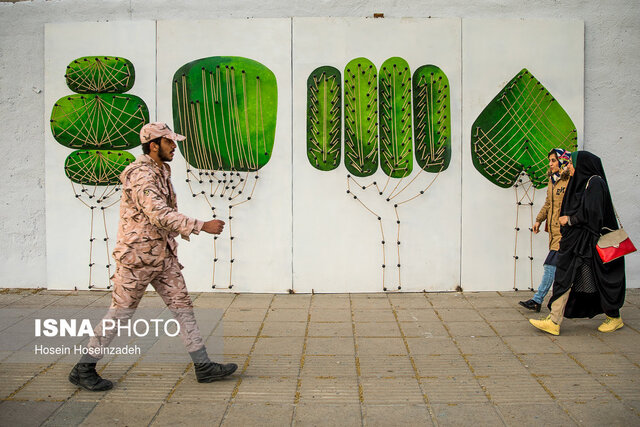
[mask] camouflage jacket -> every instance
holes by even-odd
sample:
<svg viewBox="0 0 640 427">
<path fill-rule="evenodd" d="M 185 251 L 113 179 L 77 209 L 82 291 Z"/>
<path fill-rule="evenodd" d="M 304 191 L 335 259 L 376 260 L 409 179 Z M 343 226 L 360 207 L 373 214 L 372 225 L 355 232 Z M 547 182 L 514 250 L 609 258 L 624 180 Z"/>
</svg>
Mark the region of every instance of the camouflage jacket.
<svg viewBox="0 0 640 427">
<path fill-rule="evenodd" d="M 186 241 L 191 233 L 198 234 L 203 226 L 202 221 L 185 216 L 177 211 L 177 199 L 170 179 L 171 169 L 166 162 L 162 168 L 148 155 L 142 155 L 122 172 L 120 179 L 122 183 L 122 194 L 120 206 L 120 218 L 116 245 L 113 254 L 115 260 L 128 267 L 156 267 L 162 265 L 165 258 L 170 255 L 177 256 L 177 243 L 174 238 L 180 234 Z"/>
</svg>

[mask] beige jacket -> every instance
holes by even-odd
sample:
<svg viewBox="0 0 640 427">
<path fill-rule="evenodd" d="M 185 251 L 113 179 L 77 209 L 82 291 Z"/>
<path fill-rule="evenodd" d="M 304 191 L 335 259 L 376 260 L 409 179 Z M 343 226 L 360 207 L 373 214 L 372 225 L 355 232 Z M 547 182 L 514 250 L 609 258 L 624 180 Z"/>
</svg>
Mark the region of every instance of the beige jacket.
<svg viewBox="0 0 640 427">
<path fill-rule="evenodd" d="M 547 188 L 547 194 L 545 203 L 542 207 L 536 218 L 536 222 L 543 223 L 546 219 L 549 235 L 549 249 L 558 251 L 561 238 L 559 219 L 562 202 L 569 180 L 569 178 L 562 179 L 561 177 L 554 185 L 550 179 Z"/>
<path fill-rule="evenodd" d="M 120 178 L 123 187 L 120 208 L 120 219 L 116 244 L 113 254 L 115 260 L 128 267 L 161 267 L 166 256 L 177 256 L 177 243 L 174 238 L 180 234 L 186 241 L 191 233 L 199 234 L 204 222 L 185 216 L 177 211 L 177 199 L 170 179 L 171 169 L 167 163 L 161 168 L 149 155 L 142 155 L 122 172 Z"/>
</svg>

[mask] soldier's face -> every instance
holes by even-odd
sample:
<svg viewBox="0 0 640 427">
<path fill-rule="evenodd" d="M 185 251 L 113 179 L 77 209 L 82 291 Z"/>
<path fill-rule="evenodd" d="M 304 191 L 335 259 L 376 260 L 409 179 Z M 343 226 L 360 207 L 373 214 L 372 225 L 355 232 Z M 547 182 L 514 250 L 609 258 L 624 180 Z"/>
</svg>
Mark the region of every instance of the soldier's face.
<svg viewBox="0 0 640 427">
<path fill-rule="evenodd" d="M 173 140 L 163 137 L 159 146 L 158 157 L 164 162 L 168 162 L 172 161 L 176 147 L 176 143 Z"/>
</svg>

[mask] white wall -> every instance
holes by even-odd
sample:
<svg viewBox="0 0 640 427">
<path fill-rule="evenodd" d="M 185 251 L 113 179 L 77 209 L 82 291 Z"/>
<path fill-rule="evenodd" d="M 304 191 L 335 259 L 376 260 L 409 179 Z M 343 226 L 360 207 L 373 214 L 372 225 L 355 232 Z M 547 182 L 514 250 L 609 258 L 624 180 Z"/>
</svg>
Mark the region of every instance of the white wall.
<svg viewBox="0 0 640 427">
<path fill-rule="evenodd" d="M 0 3 L 0 90 L 1 146 L 5 161 L 0 171 L 0 191 L 2 195 L 2 208 L 0 212 L 0 287 L 43 287 L 46 281 L 44 135 L 49 125 L 41 120 L 45 115 L 44 90 L 44 24 L 50 22 L 67 22 L 264 17 L 317 16 L 369 16 L 376 12 L 384 12 L 386 17 L 444 17 L 577 19 L 585 22 L 584 148 L 602 156 L 617 209 L 630 236 L 640 242 L 640 175 L 637 171 L 640 158 L 640 124 L 639 81 L 635 75 L 640 67 L 640 3 L 635 0 L 589 1 L 555 1 L 497 0 L 489 2 L 470 2 L 462 0 L 434 0 L 427 5 L 418 1 L 302 1 L 286 0 L 263 2 L 252 0 L 225 0 L 216 2 L 163 0 L 99 1 L 93 0 L 41 1 Z M 640 287 L 640 257 L 636 254 L 627 259 L 627 286 Z"/>
</svg>

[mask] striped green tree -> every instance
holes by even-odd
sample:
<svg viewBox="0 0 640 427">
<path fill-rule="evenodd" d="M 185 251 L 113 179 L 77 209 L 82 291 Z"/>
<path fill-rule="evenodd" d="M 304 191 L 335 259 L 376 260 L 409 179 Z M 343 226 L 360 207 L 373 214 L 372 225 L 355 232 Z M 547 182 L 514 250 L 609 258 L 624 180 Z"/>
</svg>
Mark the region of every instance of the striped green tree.
<svg viewBox="0 0 640 427">
<path fill-rule="evenodd" d="M 274 145 L 277 113 L 277 82 L 274 73 L 261 63 L 248 58 L 215 56 L 201 59 L 185 64 L 176 71 L 173 78 L 173 114 L 175 131 L 186 136 L 186 140 L 177 144 L 186 161 L 187 182 L 193 197 L 202 197 L 208 205 L 214 218 L 224 218 L 227 224 L 225 228 L 229 234 L 229 272 L 227 284 L 221 279 L 216 280 L 216 265 L 223 257 L 217 249 L 217 235 L 213 241 L 213 256 L 212 289 L 229 289 L 233 287 L 234 245 L 238 238 L 232 226 L 233 209 L 250 201 L 254 195 L 259 177 L 259 171 L 270 161 Z M 215 207 L 216 200 L 227 202 L 227 212 L 219 212 Z"/>
<path fill-rule="evenodd" d="M 135 158 L 128 150 L 140 144 L 139 131 L 149 120 L 148 108 L 143 100 L 136 96 L 124 93 L 132 88 L 135 80 L 134 65 L 128 59 L 107 56 L 92 56 L 74 59 L 67 67 L 65 76 L 67 85 L 75 94 L 65 96 L 56 101 L 52 109 L 50 124 L 52 135 L 58 143 L 74 151 L 67 156 L 64 165 L 64 170 L 71 183 L 76 198 L 91 210 L 91 231 L 89 239 L 89 289 L 97 287 L 92 283 L 94 240 L 94 218 L 96 214 L 102 217 L 105 229 L 106 260 L 107 278 L 111 277 L 111 264 L 109 256 L 109 240 L 106 222 L 105 210 L 119 202 L 119 175 Z"/>
<path fill-rule="evenodd" d="M 526 216 L 530 218 L 529 241 L 532 241 L 534 190 L 546 187 L 548 182 L 548 153 L 554 148 L 560 148 L 572 151 L 577 148 L 577 130 L 572 120 L 552 94 L 525 68 L 515 75 L 499 93 L 493 98 L 476 119 L 471 130 L 471 155 L 474 166 L 479 173 L 492 183 L 502 188 L 514 188 L 516 196 L 516 240 L 513 258 L 514 262 L 514 289 L 518 290 L 516 281 L 518 262 L 521 257 L 517 254 L 518 240 L 518 233 L 522 227 L 519 222 L 519 210 L 526 209 Z M 532 244 L 530 244 L 529 258 L 530 281 L 529 288 L 533 290 L 533 259 Z"/>
<path fill-rule="evenodd" d="M 337 68 L 325 66 L 315 69 L 307 80 L 307 157 L 312 167 L 325 172 L 336 170 L 343 156 L 347 175 L 347 193 L 378 221 L 381 233 L 382 259 L 382 289 L 402 288 L 400 253 L 400 230 L 401 224 L 399 208 L 423 195 L 439 175 L 448 168 L 451 156 L 451 141 L 449 85 L 445 72 L 433 65 L 420 66 L 412 75 L 408 62 L 398 57 L 388 58 L 378 69 L 368 58 L 355 58 L 344 67 L 342 79 Z M 387 284 L 387 256 L 383 217 L 394 220 L 397 231 L 395 244 L 397 251 L 397 283 L 392 286 Z M 341 122 L 344 127 L 343 144 L 340 144 Z"/>
</svg>

